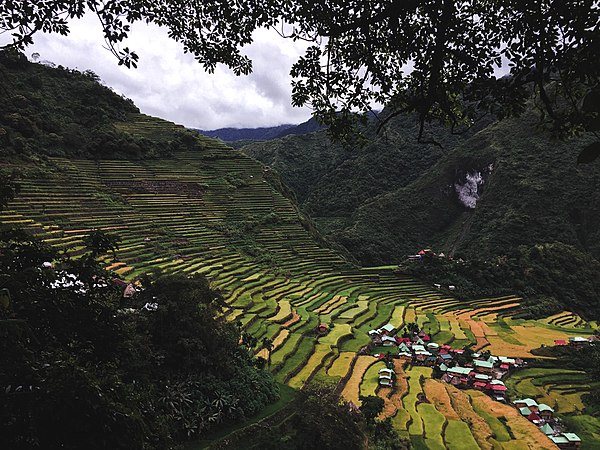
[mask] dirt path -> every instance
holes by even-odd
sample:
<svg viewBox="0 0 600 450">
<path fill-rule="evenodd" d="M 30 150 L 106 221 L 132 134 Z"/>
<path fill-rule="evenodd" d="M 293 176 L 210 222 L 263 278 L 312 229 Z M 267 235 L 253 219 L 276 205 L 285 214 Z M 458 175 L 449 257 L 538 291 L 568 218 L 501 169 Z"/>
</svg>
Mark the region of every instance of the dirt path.
<svg viewBox="0 0 600 450">
<path fill-rule="evenodd" d="M 285 328 L 289 327 L 294 324 L 298 322 L 301 318 L 297 313 L 296 310 L 292 310 L 292 317 L 286 322 L 281 325 Z"/>
</svg>

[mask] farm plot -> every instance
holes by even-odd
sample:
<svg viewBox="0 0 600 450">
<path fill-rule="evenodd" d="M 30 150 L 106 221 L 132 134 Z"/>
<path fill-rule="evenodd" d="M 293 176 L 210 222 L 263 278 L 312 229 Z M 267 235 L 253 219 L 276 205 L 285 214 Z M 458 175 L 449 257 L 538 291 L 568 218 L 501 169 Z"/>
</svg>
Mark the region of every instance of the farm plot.
<svg viewBox="0 0 600 450">
<path fill-rule="evenodd" d="M 352 362 L 356 356 L 356 353 L 352 352 L 340 352 L 337 358 L 333 362 L 331 366 L 327 371 L 327 375 L 334 378 L 342 378 L 346 376 L 350 371 Z"/>
<path fill-rule="evenodd" d="M 361 384 L 365 373 L 369 367 L 371 365 L 377 361 L 377 359 L 371 356 L 366 355 L 362 355 L 357 357 L 354 365 L 351 370 L 351 376 L 347 381 L 342 392 L 342 397 L 349 401 L 350 401 L 357 405 L 361 404 L 359 399 L 360 391 L 360 384 Z"/>
<path fill-rule="evenodd" d="M 494 401 L 489 397 L 477 391 L 468 391 L 469 394 L 475 407 L 485 411 L 490 415 L 496 418 L 501 422 L 512 439 L 510 441 L 500 442 L 502 448 L 509 449 L 519 448 L 532 449 L 555 449 L 556 447 L 536 426 L 525 418 L 521 416 L 519 411 L 514 407 Z M 497 431 L 494 435 L 499 442 L 500 440 L 500 435 Z M 489 430 L 493 427 L 498 430 L 496 422 L 495 425 L 490 425 Z"/>
<path fill-rule="evenodd" d="M 507 386 L 516 396 L 533 398 L 554 408 L 558 413 L 569 414 L 583 412 L 584 406 L 580 397 L 595 389 L 600 389 L 600 380 L 593 380 L 583 372 L 574 370 L 533 368 L 519 371 L 512 375 L 507 381 Z"/>
<path fill-rule="evenodd" d="M 333 354 L 330 345 L 317 344 L 313 352 L 301 369 L 296 375 L 290 378 L 287 384 L 292 387 L 297 389 L 303 387 L 305 383 L 309 380 L 311 376 L 319 367 L 323 365 L 325 359 Z"/>
<path fill-rule="evenodd" d="M 356 353 L 370 342 L 368 331 L 390 322 L 398 329 L 410 322 L 422 324 L 438 343 L 450 342 L 456 348 L 488 339 L 491 352 L 508 356 L 530 356 L 529 349 L 587 330 L 577 316 L 563 313 L 531 327 L 506 315 L 519 300 L 512 298 L 483 299 L 466 304 L 446 297 L 411 279 L 395 275 L 392 268 L 353 269 L 333 250 L 317 245 L 299 221 L 295 206 L 267 181 L 262 165 L 214 141 L 201 138 L 201 150 L 174 154 L 174 160 L 97 162 L 52 159 L 69 176 L 57 184 L 38 179 L 28 180 L 21 193 L 0 216 L 0 223 L 18 223 L 30 228 L 57 248 L 73 247 L 80 254 L 83 231 L 95 228 L 118 231 L 123 241 L 117 264 L 105 258 L 104 262 L 128 280 L 158 269 L 166 273 L 202 273 L 220 290 L 227 305 L 223 312 L 224 319 L 241 323 L 243 330 L 260 339 L 272 339 L 273 350 L 259 349 L 257 355 L 271 358 L 270 368 L 277 379 L 299 389 L 315 377 L 343 383 L 342 396 L 360 405 L 359 394 L 377 394 L 386 398 L 384 414 L 392 419 L 394 427 L 417 444 L 432 448 L 491 448 L 491 444 L 514 444 L 513 434 L 518 442 L 535 443 L 539 440 L 512 408 L 488 404 L 487 397 L 458 390 L 431 379 L 431 369 L 412 367 L 404 377 L 400 361 L 395 362 L 397 377 L 395 389 L 377 389 L 377 373 L 382 364 L 372 357 Z M 576 394 L 598 387 L 591 382 L 583 385 L 543 376 L 543 387 L 525 376 L 514 389 L 528 389 L 553 400 L 560 411 L 571 398 L 572 409 L 577 411 Z M 169 136 L 171 124 L 150 118 L 127 126 L 135 134 Z M 319 338 L 314 331 L 320 319 L 331 327 L 328 334 Z M 123 202 L 108 201 L 112 194 Z M 99 187 L 110 195 L 98 195 Z"/>
<path fill-rule="evenodd" d="M 379 370 L 387 367 L 383 361 L 379 361 L 371 365 L 366 371 L 363 377 L 363 379 L 360 385 L 360 396 L 376 396 L 379 383 Z"/>
</svg>

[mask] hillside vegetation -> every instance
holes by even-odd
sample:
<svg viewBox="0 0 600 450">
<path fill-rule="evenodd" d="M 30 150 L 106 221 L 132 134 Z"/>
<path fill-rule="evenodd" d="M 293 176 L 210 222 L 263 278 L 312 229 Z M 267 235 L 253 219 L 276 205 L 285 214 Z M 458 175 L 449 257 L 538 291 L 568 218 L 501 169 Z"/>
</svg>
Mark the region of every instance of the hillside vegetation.
<svg viewBox="0 0 600 450">
<path fill-rule="evenodd" d="M 0 169 L 10 173 L 21 189 L 0 213 L 0 227 L 21 232 L 0 236 L 0 283 L 7 283 L 13 301 L 8 310 L 5 291 L 0 291 L 0 327 L 10 339 L 1 341 L 8 363 L 0 365 L 2 444 L 7 448 L 30 448 L 34 438 L 47 448 L 164 448 L 187 439 L 205 439 L 188 447 L 197 448 L 363 448 L 365 442 L 377 449 L 423 448 L 474 449 L 552 448 L 549 440 L 511 406 L 498 404 L 480 392 L 459 389 L 431 380 L 432 369 L 417 365 L 404 371 L 401 360 L 393 360 L 397 376 L 394 390 L 380 388 L 376 376 L 382 362 L 374 356 L 369 331 L 390 323 L 399 330 L 410 324 L 426 331 L 434 342 L 457 350 L 466 347 L 519 358 L 534 358 L 534 349 L 574 336 L 592 336 L 598 325 L 568 312 L 540 320 L 522 319 L 522 299 L 514 295 L 458 298 L 396 271 L 396 266 L 358 268 L 320 239 L 309 219 L 303 215 L 276 173 L 240 152 L 199 134 L 192 134 L 192 144 L 163 158 L 143 157 L 132 159 L 53 156 L 34 149 L 16 158 L 14 153 L 0 158 Z M 107 124 L 119 133 L 165 146 L 182 134 L 183 127 L 129 110 Z M 79 272 L 83 271 L 88 290 L 74 283 L 46 293 L 49 284 L 67 269 Z M 349 406 L 348 401 L 367 409 L 375 393 L 384 407 L 381 420 Z M 114 277 L 144 287 L 129 299 L 115 285 Z M 280 401 L 264 406 L 278 396 L 273 381 L 283 384 Z M 292 402 L 294 389 L 302 390 Z"/>
<path fill-rule="evenodd" d="M 242 150 L 276 169 L 297 194 L 298 201 L 328 238 L 343 245 L 365 265 L 400 263 L 409 255 L 426 248 L 469 261 L 468 270 L 442 264 L 425 269 L 420 265 L 412 265 L 406 272 L 436 283 L 443 281 L 455 285 L 465 298 L 514 292 L 530 297 L 551 297 L 555 307 L 575 308 L 585 313 L 600 314 L 598 303 L 599 287 L 590 279 L 599 279 L 597 259 L 600 255 L 600 170 L 597 165 L 576 165 L 576 154 L 590 138 L 582 137 L 568 141 L 556 140 L 538 126 L 537 117 L 531 111 L 520 118 L 485 124 L 463 136 L 451 136 L 447 130 L 432 128 L 432 135 L 444 147 L 416 142 L 416 125 L 410 117 L 396 118 L 364 148 L 345 148 L 329 142 L 323 132 L 246 146 Z M 556 293 L 545 283 L 548 278 L 568 290 L 584 285 L 590 287 L 585 296 Z M 536 246 L 561 249 L 544 253 L 555 257 L 537 259 L 535 267 L 519 255 L 533 253 Z M 468 185 L 476 191 L 469 208 L 459 197 L 456 187 Z M 507 259 L 513 260 L 509 272 L 490 270 Z M 569 261 L 570 273 L 558 270 L 561 258 Z"/>
<path fill-rule="evenodd" d="M 42 156 L 59 156 L 101 159 L 105 158 L 132 159 L 164 157 L 175 151 L 185 150 L 196 145 L 191 132 L 180 127 L 166 137 L 154 136 L 150 139 L 129 133 L 114 126 L 115 122 L 126 120 L 129 114 L 140 112 L 131 100 L 117 95 L 109 88 L 99 83 L 99 77 L 89 69 L 83 72 L 62 67 L 49 67 L 42 64 L 31 64 L 20 54 L 0 52 L 0 146 L 0 157 L 38 158 Z"/>
</svg>

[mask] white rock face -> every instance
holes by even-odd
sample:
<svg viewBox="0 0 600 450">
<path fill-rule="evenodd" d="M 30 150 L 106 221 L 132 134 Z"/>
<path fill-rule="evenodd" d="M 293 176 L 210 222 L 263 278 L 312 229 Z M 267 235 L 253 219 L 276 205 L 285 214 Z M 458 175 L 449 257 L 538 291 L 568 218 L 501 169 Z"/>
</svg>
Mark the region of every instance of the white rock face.
<svg viewBox="0 0 600 450">
<path fill-rule="evenodd" d="M 466 208 L 474 209 L 479 199 L 479 191 L 484 182 L 482 174 L 478 170 L 473 172 L 467 172 L 464 184 L 455 183 L 454 186 L 459 199 Z"/>
</svg>

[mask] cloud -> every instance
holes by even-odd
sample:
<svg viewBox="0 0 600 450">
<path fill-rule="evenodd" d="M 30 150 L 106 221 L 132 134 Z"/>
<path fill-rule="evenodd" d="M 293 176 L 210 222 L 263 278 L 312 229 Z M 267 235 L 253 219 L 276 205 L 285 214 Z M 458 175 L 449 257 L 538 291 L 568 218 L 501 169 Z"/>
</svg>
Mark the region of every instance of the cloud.
<svg viewBox="0 0 600 450">
<path fill-rule="evenodd" d="M 191 55 L 184 53 L 182 46 L 168 37 L 165 29 L 141 23 L 134 24 L 128 40 L 125 45 L 138 53 L 140 60 L 137 69 L 129 69 L 119 66 L 113 55 L 103 47 L 104 43 L 101 28 L 96 18 L 88 14 L 81 19 L 70 22 L 71 32 L 67 37 L 51 34 L 39 34 L 34 37 L 35 44 L 26 50 L 28 56 L 35 52 L 40 53 L 40 60 L 48 60 L 61 65 L 82 70 L 90 69 L 97 73 L 106 85 L 133 100 L 142 112 L 196 128 L 209 129 L 225 127 L 254 127 L 278 125 L 284 123 L 299 123 L 308 119 L 311 112 L 308 108 L 292 108 L 291 103 L 291 78 L 289 74 L 290 67 L 304 51 L 307 44 L 281 38 L 272 30 L 258 30 L 254 35 L 254 43 L 244 48 L 244 52 L 253 60 L 253 73 L 248 76 L 237 77 L 224 66 L 219 65 L 213 74 L 207 74 Z"/>
</svg>

